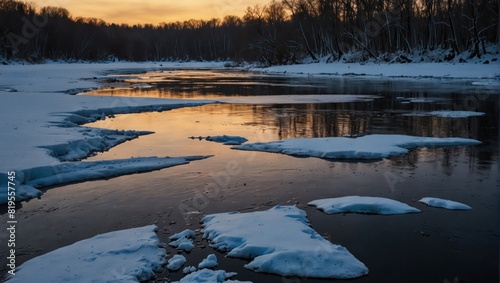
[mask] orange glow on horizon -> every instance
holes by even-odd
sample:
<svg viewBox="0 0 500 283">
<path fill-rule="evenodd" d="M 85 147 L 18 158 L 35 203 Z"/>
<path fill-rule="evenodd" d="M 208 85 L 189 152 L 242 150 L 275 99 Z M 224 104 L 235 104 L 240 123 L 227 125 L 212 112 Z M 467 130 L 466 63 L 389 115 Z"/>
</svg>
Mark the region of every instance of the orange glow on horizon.
<svg viewBox="0 0 500 283">
<path fill-rule="evenodd" d="M 33 0 L 38 8 L 49 6 L 62 7 L 68 10 L 73 17 L 98 18 L 110 23 L 120 24 L 125 23 L 130 25 L 139 24 L 152 24 L 156 25 L 163 22 L 169 22 L 182 21 L 192 19 L 199 19 L 208 20 L 214 18 L 223 18 L 227 15 L 234 15 L 242 17 L 246 8 L 258 4 L 263 5 L 267 4 L 272 0 L 215 0 L 186 0 L 182 1 L 164 0 L 98 0 L 79 1 L 69 0 Z"/>
</svg>

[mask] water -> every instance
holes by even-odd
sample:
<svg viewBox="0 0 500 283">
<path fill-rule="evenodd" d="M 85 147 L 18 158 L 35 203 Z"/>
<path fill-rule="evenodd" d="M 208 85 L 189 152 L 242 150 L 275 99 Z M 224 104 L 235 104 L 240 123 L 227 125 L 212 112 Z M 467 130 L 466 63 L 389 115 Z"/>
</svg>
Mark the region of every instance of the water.
<svg viewBox="0 0 500 283">
<path fill-rule="evenodd" d="M 18 228 L 18 243 L 22 244 L 19 260 L 23 261 L 54 249 L 100 233 L 154 223 L 159 226 L 159 237 L 166 242 L 170 234 L 187 228 L 198 229 L 202 215 L 219 212 L 264 210 L 275 205 L 297 205 L 306 211 L 313 228 L 334 243 L 343 245 L 370 269 L 370 275 L 352 282 L 454 282 L 455 278 L 476 282 L 498 282 L 499 250 L 498 211 L 498 130 L 499 104 L 498 89 L 476 86 L 470 81 L 379 79 L 352 77 L 295 78 L 236 72 L 226 72 L 206 70 L 186 71 L 167 70 L 160 72 L 118 75 L 108 82 L 106 87 L 86 95 L 104 95 L 199 99 L 216 99 L 268 95 L 322 95 L 357 94 L 378 96 L 363 102 L 307 104 L 214 104 L 162 112 L 122 115 L 85 126 L 115 129 L 151 130 L 156 133 L 123 144 L 88 159 L 95 160 L 151 156 L 214 155 L 208 159 L 158 171 L 66 186 L 48 190 L 41 199 L 23 203 L 18 213 L 23 225 Z M 228 146 L 187 137 L 222 134 L 244 136 L 252 142 L 277 140 L 298 137 L 324 137 L 375 134 L 404 134 L 421 136 L 474 138 L 484 142 L 476 147 L 413 150 L 408 155 L 370 162 L 341 162 L 310 158 L 300 158 L 268 153 L 235 151 Z M 306 205 L 310 200 L 347 195 L 362 195 L 387 197 L 408 203 L 422 210 L 419 214 L 392 216 L 358 215 L 326 215 Z M 210 248 L 197 248 L 188 257 L 188 265 L 195 265 L 209 253 L 216 253 L 222 269 L 238 272 L 236 279 L 257 282 L 332 282 L 336 281 L 299 278 L 283 278 L 279 276 L 255 273 L 243 268 L 244 260 L 226 258 Z M 422 205 L 415 201 L 426 196 L 443 197 L 467 203 L 475 209 L 465 212 L 443 210 Z M 400 115 L 409 111 L 464 110 L 485 112 L 486 116 L 455 119 L 432 117 L 412 117 Z M 158 276 L 178 280 L 182 274 L 165 272 Z"/>
</svg>

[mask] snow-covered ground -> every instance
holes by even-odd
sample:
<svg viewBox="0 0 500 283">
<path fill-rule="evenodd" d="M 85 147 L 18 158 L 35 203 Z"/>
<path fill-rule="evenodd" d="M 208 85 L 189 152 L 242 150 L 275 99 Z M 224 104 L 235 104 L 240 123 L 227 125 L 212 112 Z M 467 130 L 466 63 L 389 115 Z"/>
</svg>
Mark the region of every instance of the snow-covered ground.
<svg viewBox="0 0 500 283">
<path fill-rule="evenodd" d="M 315 157 L 330 159 L 379 159 L 399 155 L 406 154 L 408 149 L 422 147 L 436 147 L 467 146 L 481 144 L 477 140 L 461 138 L 444 138 L 420 137 L 401 135 L 368 135 L 363 137 L 353 138 L 340 137 L 322 138 L 299 138 L 263 143 L 249 143 L 233 147 L 234 149 L 280 153 L 289 155 Z"/>
<path fill-rule="evenodd" d="M 166 251 L 161 247 L 156 232 L 157 226 L 151 225 L 143 227 L 117 231 L 99 235 L 89 239 L 83 240 L 32 259 L 19 266 L 14 275 L 7 278 L 7 282 L 11 283 L 20 282 L 24 283 L 29 282 L 59 283 L 64 282 L 100 282 L 104 283 L 119 282 L 138 282 L 148 280 L 154 276 L 154 272 L 160 270 L 165 260 Z"/>
<path fill-rule="evenodd" d="M 249 259 L 253 260 L 244 267 L 257 272 L 264 272 L 277 274 L 285 276 L 298 276 L 324 278 L 340 278 L 345 279 L 359 277 L 368 274 L 368 268 L 345 248 L 339 245 L 335 245 L 326 240 L 308 225 L 305 211 L 301 210 L 294 206 L 277 206 L 266 211 L 246 213 L 225 213 L 208 215 L 203 218 L 203 237 L 211 241 L 210 246 L 222 251 L 228 251 L 228 256 Z"/>
<path fill-rule="evenodd" d="M 448 209 L 453 210 L 470 210 L 473 208 L 468 205 L 458 202 L 445 199 L 430 197 L 425 197 L 421 199 L 418 201 L 429 206 Z"/>
<path fill-rule="evenodd" d="M 176 254 L 178 255 L 175 255 L 171 258 L 168 260 L 167 267 L 168 270 L 175 271 L 179 270 L 186 262 L 187 261 L 185 257 L 182 255 Z"/>
<path fill-rule="evenodd" d="M 455 79 L 479 79 L 500 80 L 500 60 L 489 64 L 471 63 L 415 63 L 405 64 L 347 63 L 340 62 L 326 63 L 317 63 L 281 66 L 274 66 L 262 69 L 258 68 L 250 69 L 253 71 L 275 74 L 308 75 L 321 75 L 354 76 L 386 77 L 407 78 L 432 78 Z"/>
<path fill-rule="evenodd" d="M 328 214 L 347 213 L 377 214 L 387 215 L 413 213 L 420 212 L 420 210 L 401 202 L 386 198 L 376 197 L 348 196 L 344 197 L 314 200 L 307 204 L 315 206 L 322 211 Z"/>
</svg>

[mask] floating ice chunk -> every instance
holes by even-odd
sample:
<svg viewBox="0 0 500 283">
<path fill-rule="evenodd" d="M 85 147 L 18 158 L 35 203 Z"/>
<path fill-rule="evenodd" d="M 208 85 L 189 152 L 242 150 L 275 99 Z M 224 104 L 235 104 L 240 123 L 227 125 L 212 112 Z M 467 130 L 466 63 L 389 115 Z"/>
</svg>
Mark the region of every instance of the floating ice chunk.
<svg viewBox="0 0 500 283">
<path fill-rule="evenodd" d="M 228 256 L 249 259 L 253 260 L 244 266 L 254 271 L 272 273 L 287 276 L 298 276 L 324 278 L 341 278 L 345 279 L 359 277 L 368 273 L 368 268 L 351 254 L 346 248 L 333 244 L 326 240 L 310 227 L 304 211 L 292 206 L 277 206 L 266 211 L 246 213 L 225 213 L 208 215 L 203 218 L 204 224 L 203 237 L 211 241 L 210 246 L 221 251 L 229 251 Z"/>
<path fill-rule="evenodd" d="M 171 259 L 168 260 L 167 267 L 168 270 L 175 271 L 179 270 L 186 262 L 186 258 L 184 256 L 180 255 L 176 254 L 178 255 L 174 255 Z"/>
<path fill-rule="evenodd" d="M 318 209 L 328 214 L 344 213 L 348 213 L 381 214 L 387 215 L 413 213 L 420 212 L 420 210 L 401 202 L 390 199 L 378 197 L 345 196 L 347 197 L 344 197 L 314 200 L 308 203 L 308 205 L 316 206 Z"/>
<path fill-rule="evenodd" d="M 443 199 L 430 197 L 426 197 L 419 200 L 420 202 L 425 204 L 429 206 L 448 209 L 453 210 L 470 210 L 473 208 L 465 204 L 459 202 Z"/>
<path fill-rule="evenodd" d="M 189 267 L 185 267 L 183 270 L 183 273 L 186 274 L 188 274 L 196 271 L 197 269 L 196 267 L 192 266 L 187 266 Z"/>
<path fill-rule="evenodd" d="M 211 141 L 219 143 L 223 143 L 225 145 L 240 145 L 248 141 L 246 138 L 238 136 L 231 136 L 224 135 L 220 136 L 210 136 L 206 137 L 207 142 L 208 141 Z"/>
<path fill-rule="evenodd" d="M 161 270 L 161 266 L 165 261 L 166 251 L 159 247 L 159 240 L 155 232 L 158 227 L 151 225 L 142 227 L 101 234 L 89 239 L 83 240 L 29 260 L 20 266 L 16 271 L 14 276 L 8 277 L 6 282 L 12 283 L 19 282 L 42 282 L 46 283 L 73 282 L 139 282 L 145 281 L 153 277 L 155 271 Z"/>
<path fill-rule="evenodd" d="M 484 116 L 485 114 L 484 112 L 466 111 L 433 111 L 429 112 L 417 112 L 402 114 L 402 116 L 431 116 L 449 118 L 463 118 L 480 116 Z"/>
<path fill-rule="evenodd" d="M 219 270 L 201 269 L 186 276 L 179 281 L 175 281 L 174 283 L 232 283 L 253 283 L 249 281 L 225 280 L 232 277 L 237 274 L 233 272 L 227 272 L 223 270 Z"/>
<path fill-rule="evenodd" d="M 218 265 L 217 258 L 214 254 L 211 254 L 206 257 L 208 258 L 203 259 L 201 263 L 198 265 L 198 269 L 211 268 L 213 268 L 217 266 Z"/>
<path fill-rule="evenodd" d="M 408 149 L 422 147 L 440 147 L 463 146 L 476 145 L 482 143 L 476 140 L 463 138 L 444 138 L 422 137 L 399 135 L 368 135 L 363 137 L 353 138 L 340 137 L 320 138 L 299 138 L 263 143 L 259 143 L 245 144 L 233 147 L 233 149 L 268 152 L 279 153 L 298 156 L 308 156 L 329 159 L 379 159 L 399 155 L 406 154 Z"/>
<path fill-rule="evenodd" d="M 193 240 L 195 237 L 195 232 L 191 230 L 187 229 L 179 233 L 173 235 L 168 238 L 172 241 L 168 244 L 173 247 L 174 247 L 179 250 L 184 250 L 182 251 L 190 252 L 194 247 Z"/>
</svg>

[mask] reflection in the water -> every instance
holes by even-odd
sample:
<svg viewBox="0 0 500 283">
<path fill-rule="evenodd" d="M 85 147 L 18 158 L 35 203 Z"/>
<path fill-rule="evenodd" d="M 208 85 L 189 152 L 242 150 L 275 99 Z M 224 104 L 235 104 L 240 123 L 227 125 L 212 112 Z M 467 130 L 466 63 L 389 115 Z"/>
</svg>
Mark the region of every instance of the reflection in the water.
<svg viewBox="0 0 500 283">
<path fill-rule="evenodd" d="M 163 115 L 179 115 L 183 112 L 192 112 L 192 116 L 198 121 L 198 125 L 185 122 L 182 128 L 192 128 L 190 135 L 198 135 L 199 122 L 205 120 L 213 120 L 211 127 L 220 132 L 207 134 L 225 134 L 230 131 L 237 132 L 245 131 L 245 128 L 259 128 L 258 132 L 272 132 L 268 139 L 284 139 L 300 137 L 326 137 L 355 136 L 371 134 L 400 134 L 437 137 L 461 137 L 481 140 L 485 146 L 461 149 L 421 150 L 397 161 L 411 167 L 427 155 L 440 155 L 432 157 L 441 159 L 443 170 L 452 171 L 451 161 L 457 154 L 468 156 L 470 166 L 480 169 L 489 167 L 496 162 L 498 135 L 499 99 L 494 88 L 479 88 L 466 81 L 414 81 L 354 78 L 294 78 L 263 75 L 241 72 L 199 71 L 159 71 L 137 76 L 121 77 L 117 84 L 129 87 L 107 88 L 91 92 L 92 95 L 102 95 L 202 99 L 211 99 L 230 96 L 271 95 L 366 94 L 379 96 L 374 100 L 344 103 L 293 104 L 270 104 L 252 105 L 224 104 L 208 105 L 194 109 L 180 109 Z M 479 111 L 487 114 L 481 117 L 449 118 L 426 116 L 402 116 L 405 113 L 437 110 L 456 110 Z M 150 129 L 150 126 L 137 128 Z M 247 135 L 255 135 L 254 131 Z"/>
</svg>

